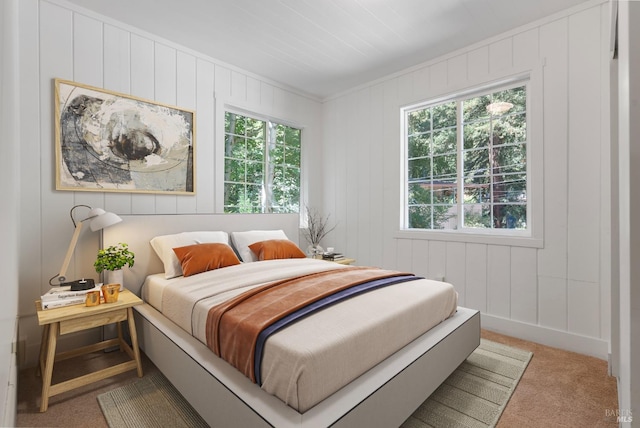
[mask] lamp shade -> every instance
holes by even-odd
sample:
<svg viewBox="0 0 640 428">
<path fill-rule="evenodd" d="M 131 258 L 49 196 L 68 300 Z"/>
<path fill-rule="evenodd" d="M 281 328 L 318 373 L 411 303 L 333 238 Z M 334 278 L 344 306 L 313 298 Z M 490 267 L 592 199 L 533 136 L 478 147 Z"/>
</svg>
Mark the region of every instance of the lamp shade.
<svg viewBox="0 0 640 428">
<path fill-rule="evenodd" d="M 91 230 L 95 232 L 96 231 L 100 230 L 113 225 L 122 221 L 122 219 L 117 215 L 113 213 L 109 212 L 104 212 L 104 210 L 100 210 L 103 212 L 91 220 L 90 225 Z"/>
</svg>

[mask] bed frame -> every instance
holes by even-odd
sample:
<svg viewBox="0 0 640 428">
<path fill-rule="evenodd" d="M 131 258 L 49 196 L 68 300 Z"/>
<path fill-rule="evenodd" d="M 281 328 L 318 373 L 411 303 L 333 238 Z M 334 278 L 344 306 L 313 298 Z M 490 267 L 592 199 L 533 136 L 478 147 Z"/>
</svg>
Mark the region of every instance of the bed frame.
<svg viewBox="0 0 640 428">
<path fill-rule="evenodd" d="M 220 427 L 350 427 L 358 426 L 381 427 L 399 426 L 455 369 L 480 343 L 480 316 L 478 311 L 460 307 L 455 315 L 441 323 L 305 413 L 301 414 L 254 384 L 233 367 L 213 354 L 207 347 L 165 318 L 149 304 L 135 306 L 139 343 L 143 351 L 198 412 L 211 426 Z M 215 230 L 232 231 L 282 229 L 293 242 L 299 242 L 299 216 L 295 214 L 209 214 L 205 215 L 123 215 L 123 222 L 104 230 L 103 246 L 126 242 L 135 254 L 135 266 L 125 270 L 125 287 L 139 295 L 144 278 L 149 274 L 162 272 L 162 265 L 148 242 L 154 236 L 184 231 Z"/>
</svg>

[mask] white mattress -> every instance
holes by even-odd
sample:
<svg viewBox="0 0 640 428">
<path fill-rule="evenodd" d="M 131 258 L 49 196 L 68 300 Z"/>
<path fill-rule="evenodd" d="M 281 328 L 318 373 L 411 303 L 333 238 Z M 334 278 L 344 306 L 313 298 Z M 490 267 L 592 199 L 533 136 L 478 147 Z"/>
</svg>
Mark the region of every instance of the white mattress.
<svg viewBox="0 0 640 428">
<path fill-rule="evenodd" d="M 279 398 L 294 409 L 303 413 L 413 340 L 454 313 L 457 306 L 457 294 L 450 284 L 423 279 L 377 289 L 339 303 L 307 317 L 276 333 L 266 341 L 261 369 L 263 389 Z M 188 277 L 180 277 L 168 280 L 162 274 L 152 275 L 146 279 L 142 291 L 144 300 L 206 345 L 205 325 L 209 308 L 249 289 L 271 281 L 313 272 L 349 268 L 343 265 L 312 259 L 292 259 L 245 263 Z"/>
</svg>

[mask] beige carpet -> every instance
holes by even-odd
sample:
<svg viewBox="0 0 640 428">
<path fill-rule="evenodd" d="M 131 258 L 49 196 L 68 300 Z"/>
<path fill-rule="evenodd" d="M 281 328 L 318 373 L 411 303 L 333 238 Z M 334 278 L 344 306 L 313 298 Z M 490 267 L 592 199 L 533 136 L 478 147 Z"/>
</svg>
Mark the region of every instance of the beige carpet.
<svg viewBox="0 0 640 428">
<path fill-rule="evenodd" d="M 531 352 L 523 351 L 483 339 L 481 344 L 458 368 L 418 409 L 402 426 L 403 428 L 450 427 L 459 427 L 482 428 L 495 426 L 532 356 Z M 133 383 L 98 396 L 98 401 L 110 428 L 162 427 L 206 427 L 206 424 L 177 391 L 160 373 L 153 373 Z"/>
</svg>

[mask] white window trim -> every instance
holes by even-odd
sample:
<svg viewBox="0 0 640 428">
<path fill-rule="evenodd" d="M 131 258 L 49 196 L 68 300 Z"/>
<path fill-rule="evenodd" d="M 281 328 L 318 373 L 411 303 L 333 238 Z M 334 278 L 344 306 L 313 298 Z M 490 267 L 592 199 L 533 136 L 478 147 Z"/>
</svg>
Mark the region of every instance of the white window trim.
<svg viewBox="0 0 640 428">
<path fill-rule="evenodd" d="M 215 168 L 214 175 L 214 212 L 219 213 L 224 213 L 224 179 L 225 157 L 225 113 L 229 112 L 250 117 L 255 119 L 273 122 L 287 126 L 299 129 L 301 133 L 300 139 L 301 144 L 300 187 L 300 210 L 301 222 L 305 214 L 303 208 L 306 204 L 307 199 L 306 190 L 306 179 L 304 175 L 305 168 L 304 143 L 304 126 L 301 125 L 291 120 L 281 118 L 264 112 L 264 108 L 257 106 L 240 106 L 239 103 L 230 101 L 214 96 L 215 104 L 215 110 L 214 114 L 215 118 L 214 147 Z"/>
<path fill-rule="evenodd" d="M 528 160 L 527 182 L 529 223 L 528 231 L 487 229 L 438 230 L 418 229 L 405 229 L 406 202 L 406 154 L 405 111 L 424 105 L 424 101 L 400 107 L 400 130 L 402 143 L 400 149 L 400 184 L 399 225 L 394 237 L 400 239 L 409 239 L 475 243 L 540 248 L 544 246 L 543 224 L 544 220 L 543 163 L 543 100 L 542 64 L 535 68 L 499 77 L 475 84 L 471 87 L 454 90 L 444 95 L 430 99 L 428 104 L 435 104 L 449 99 L 486 92 L 521 81 L 528 86 L 527 108 L 528 126 L 527 156 Z"/>
</svg>

